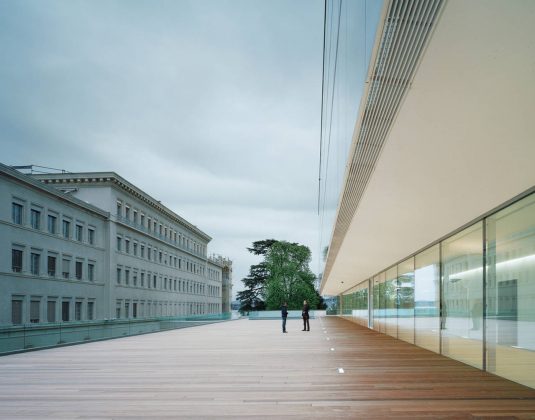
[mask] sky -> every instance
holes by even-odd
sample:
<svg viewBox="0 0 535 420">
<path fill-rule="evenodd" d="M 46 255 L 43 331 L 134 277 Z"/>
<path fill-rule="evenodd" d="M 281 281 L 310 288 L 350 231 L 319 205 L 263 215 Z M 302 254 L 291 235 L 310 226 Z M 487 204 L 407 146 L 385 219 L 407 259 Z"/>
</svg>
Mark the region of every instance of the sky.
<svg viewBox="0 0 535 420">
<path fill-rule="evenodd" d="M 254 241 L 271 238 L 304 244 L 312 250 L 311 271 L 318 273 L 318 221 L 317 206 L 323 34 L 323 0 L 172 0 L 105 0 L 0 0 L 0 162 L 9 165 L 35 164 L 75 172 L 114 171 L 211 236 L 209 251 L 233 259 L 233 293 L 243 289 L 241 279 L 247 275 L 250 265 L 260 261 L 245 249 Z"/>
</svg>

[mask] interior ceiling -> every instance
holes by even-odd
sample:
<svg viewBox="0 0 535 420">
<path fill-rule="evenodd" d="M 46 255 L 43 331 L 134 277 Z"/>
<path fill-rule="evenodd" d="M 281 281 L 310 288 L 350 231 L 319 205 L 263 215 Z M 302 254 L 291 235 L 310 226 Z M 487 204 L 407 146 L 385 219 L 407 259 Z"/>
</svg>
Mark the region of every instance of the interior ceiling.
<svg viewBox="0 0 535 420">
<path fill-rule="evenodd" d="M 498 0 L 449 0 L 444 9 L 390 133 L 329 274 L 322 289 L 322 294 L 333 295 L 341 293 L 535 185 L 535 116 L 535 28 L 535 2 L 505 2 Z"/>
</svg>

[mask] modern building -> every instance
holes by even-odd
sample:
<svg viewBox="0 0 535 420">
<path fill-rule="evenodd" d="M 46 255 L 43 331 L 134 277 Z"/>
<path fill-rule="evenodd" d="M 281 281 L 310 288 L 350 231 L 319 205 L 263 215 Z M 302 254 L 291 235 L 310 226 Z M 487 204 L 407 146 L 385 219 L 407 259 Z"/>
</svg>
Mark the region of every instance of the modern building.
<svg viewBox="0 0 535 420">
<path fill-rule="evenodd" d="M 327 46 L 362 41 L 362 37 L 346 38 L 348 31 L 343 27 L 351 10 L 339 7 L 339 2 L 327 2 L 326 54 L 321 181 L 322 250 L 326 253 L 320 293 L 338 296 L 340 314 L 367 327 L 531 387 L 535 387 L 535 164 L 535 118 L 535 42 L 535 3 L 530 1 L 460 0 L 386 0 L 381 10 L 371 10 L 371 1 L 362 16 L 377 35 L 365 40 L 361 57 L 367 64 L 367 72 L 355 70 L 355 78 L 362 77 L 361 87 L 350 92 L 361 100 L 350 103 L 337 92 L 344 87 L 344 77 L 334 78 L 351 48 L 331 49 Z M 346 153 L 342 163 L 337 166 L 333 143 Z M 341 115 L 346 116 L 353 127 L 337 126 Z"/>
<path fill-rule="evenodd" d="M 82 320 L 218 314 L 228 305 L 225 294 L 230 286 L 231 260 L 220 258 L 212 259 L 207 256 L 207 247 L 211 237 L 115 173 L 57 173 L 27 175 L 0 164 L 0 190 L 3 198 L 0 213 L 0 237 L 5 251 L 0 259 L 0 324 L 14 324 Z"/>
</svg>

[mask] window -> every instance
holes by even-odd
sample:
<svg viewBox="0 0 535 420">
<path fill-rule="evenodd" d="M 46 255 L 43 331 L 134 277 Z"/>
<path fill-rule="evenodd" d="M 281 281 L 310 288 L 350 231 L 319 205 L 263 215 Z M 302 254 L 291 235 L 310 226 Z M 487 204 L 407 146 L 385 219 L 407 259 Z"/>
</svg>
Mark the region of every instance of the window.
<svg viewBox="0 0 535 420">
<path fill-rule="evenodd" d="M 48 276 L 53 277 L 57 276 L 56 275 L 56 257 L 52 256 L 48 256 L 47 262 L 47 266 Z"/>
<path fill-rule="evenodd" d="M 94 302 L 88 302 L 87 307 L 87 320 L 93 320 L 94 318 Z"/>
<path fill-rule="evenodd" d="M 153 277 L 153 288 L 156 288 L 157 278 L 155 274 Z"/>
<path fill-rule="evenodd" d="M 30 323 L 39 323 L 40 321 L 40 301 L 38 300 L 32 300 L 30 303 Z"/>
<path fill-rule="evenodd" d="M 145 247 L 146 246 L 142 245 L 140 247 L 140 257 L 143 258 L 145 257 Z"/>
<path fill-rule="evenodd" d="M 122 215 L 122 203 L 118 201 L 117 204 L 117 212 L 116 212 L 118 217 L 121 217 Z"/>
<path fill-rule="evenodd" d="M 90 245 L 94 245 L 95 243 L 95 230 L 90 228 L 88 230 L 88 242 Z"/>
<path fill-rule="evenodd" d="M 23 301 L 20 299 L 12 299 L 12 324 L 14 325 L 18 325 L 22 324 L 23 305 Z"/>
<path fill-rule="evenodd" d="M 21 272 L 22 270 L 23 251 L 21 250 L 16 249 L 12 249 L 12 271 L 15 272 Z"/>
<path fill-rule="evenodd" d="M 77 241 L 82 242 L 83 240 L 83 226 L 77 224 L 76 226 L 75 233 L 75 237 Z"/>
<path fill-rule="evenodd" d="M 125 302 L 125 317 L 128 318 L 130 317 L 130 306 L 129 302 Z"/>
<path fill-rule="evenodd" d="M 47 303 L 47 322 L 56 322 L 56 302 L 54 301 L 49 300 Z"/>
<path fill-rule="evenodd" d="M 125 284 L 128 285 L 129 285 L 129 276 L 130 272 L 129 270 L 125 270 Z"/>
<path fill-rule="evenodd" d="M 143 226 L 144 226 L 145 219 L 145 215 L 143 214 L 141 214 L 140 217 L 140 225 Z"/>
<path fill-rule="evenodd" d="M 147 257 L 150 262 L 151 258 L 151 254 L 152 255 L 151 249 L 152 248 L 148 247 Z"/>
<path fill-rule="evenodd" d="M 125 251 L 126 253 L 130 253 L 130 241 L 129 239 L 125 239 Z"/>
<path fill-rule="evenodd" d="M 125 218 L 128 220 L 130 220 L 130 208 L 127 206 L 125 206 Z"/>
<path fill-rule="evenodd" d="M 33 229 L 35 229 L 39 230 L 41 226 L 41 212 L 37 210 L 33 209 L 31 209 L 31 225 Z"/>
<path fill-rule="evenodd" d="M 70 274 L 70 260 L 66 259 L 63 259 L 62 262 L 62 277 L 68 279 Z"/>
<path fill-rule="evenodd" d="M 163 232 L 162 228 L 162 225 L 160 223 L 159 228 L 159 233 L 161 236 Z"/>
<path fill-rule="evenodd" d="M 134 242 L 133 245 L 133 252 L 134 256 L 137 256 L 138 247 L 138 243 L 136 242 Z"/>
<path fill-rule="evenodd" d="M 121 282 L 121 268 L 117 268 L 117 273 L 116 280 L 117 284 L 120 284 Z"/>
<path fill-rule="evenodd" d="M 12 203 L 12 219 L 13 223 L 17 224 L 22 225 L 23 221 L 23 216 L 22 218 L 23 212 L 23 206 L 17 203 Z"/>
<path fill-rule="evenodd" d="M 118 236 L 117 239 L 117 251 L 121 251 L 122 249 L 122 238 Z"/>
<path fill-rule="evenodd" d="M 92 263 L 88 263 L 88 280 L 90 281 L 94 281 L 94 273 L 95 265 Z"/>
<path fill-rule="evenodd" d="M 40 266 L 40 254 L 34 253 L 32 251 L 30 260 L 31 270 L 31 274 L 34 275 L 39 275 L 40 273 L 39 264 Z"/>
<path fill-rule="evenodd" d="M 83 265 L 82 261 L 76 261 L 75 264 L 75 275 L 76 279 L 81 280 L 82 278 L 82 265 Z"/>
<path fill-rule="evenodd" d="M 145 273 L 142 272 L 141 275 L 140 282 L 140 286 L 143 287 L 144 287 Z"/>
<path fill-rule="evenodd" d="M 69 238 L 70 236 L 70 222 L 65 220 L 63 220 L 62 225 L 63 229 L 62 230 L 64 239 L 65 238 Z"/>
<path fill-rule="evenodd" d="M 149 216 L 147 219 L 148 223 L 147 221 L 147 226 L 149 233 L 151 230 L 151 219 Z"/>
<path fill-rule="evenodd" d="M 57 217 L 52 215 L 48 215 L 48 219 L 47 217 L 48 223 L 48 232 L 52 234 L 56 234 L 57 230 Z"/>
<path fill-rule="evenodd" d="M 82 308 L 82 303 L 81 301 L 77 301 L 76 303 L 75 301 L 75 319 L 76 321 L 80 321 L 81 320 Z"/>
<path fill-rule="evenodd" d="M 121 300 L 117 300 L 116 303 L 116 318 L 119 319 L 121 318 L 121 314 L 122 302 Z"/>
<path fill-rule="evenodd" d="M 135 271 L 133 274 L 133 285 L 136 286 L 137 286 L 137 274 Z"/>
<path fill-rule="evenodd" d="M 155 221 L 153 221 L 153 229 L 156 234 L 157 228 L 157 222 Z"/>
<path fill-rule="evenodd" d="M 162 253 L 163 252 L 159 251 L 159 262 L 162 263 Z"/>
<path fill-rule="evenodd" d="M 69 321 L 70 318 L 69 314 L 70 310 L 70 306 L 68 301 L 63 301 L 62 304 L 62 321 L 66 322 Z"/>
<path fill-rule="evenodd" d="M 136 225 L 138 222 L 138 214 L 137 210 L 133 210 L 133 221 Z"/>
<path fill-rule="evenodd" d="M 138 314 L 137 308 L 138 304 L 139 303 L 135 302 L 133 304 L 133 318 L 137 318 Z"/>
<path fill-rule="evenodd" d="M 167 289 L 167 278 L 164 278 L 164 290 Z"/>
</svg>

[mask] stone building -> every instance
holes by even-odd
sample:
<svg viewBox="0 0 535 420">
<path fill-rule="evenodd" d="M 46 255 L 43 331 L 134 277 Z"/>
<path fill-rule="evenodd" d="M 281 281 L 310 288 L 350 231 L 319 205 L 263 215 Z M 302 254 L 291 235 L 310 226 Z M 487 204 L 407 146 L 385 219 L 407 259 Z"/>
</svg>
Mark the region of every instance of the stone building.
<svg viewBox="0 0 535 420">
<path fill-rule="evenodd" d="M 4 165 L 0 165 L 0 192 L 2 197 L 0 209 L 0 240 L 5 251 L 0 257 L 0 324 L 12 324 L 102 319 L 219 314 L 223 311 L 223 279 L 224 265 L 207 257 L 207 247 L 211 237 L 114 172 L 84 173 L 54 173 L 35 175 L 26 175 Z"/>
</svg>

